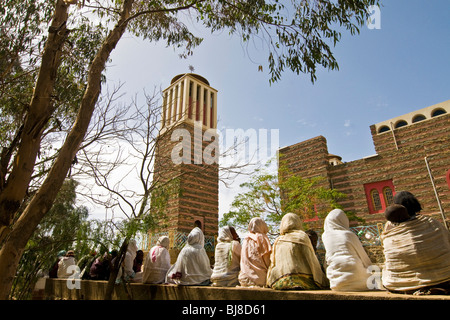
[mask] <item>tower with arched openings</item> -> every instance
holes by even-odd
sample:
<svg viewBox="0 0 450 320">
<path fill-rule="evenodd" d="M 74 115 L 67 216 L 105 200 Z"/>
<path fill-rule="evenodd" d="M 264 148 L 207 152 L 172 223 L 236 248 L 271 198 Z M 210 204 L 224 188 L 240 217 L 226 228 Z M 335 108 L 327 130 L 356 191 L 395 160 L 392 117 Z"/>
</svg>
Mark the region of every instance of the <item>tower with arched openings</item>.
<svg viewBox="0 0 450 320">
<path fill-rule="evenodd" d="M 214 244 L 218 229 L 218 160 L 217 117 L 217 90 L 211 87 L 208 81 L 202 76 L 191 73 L 177 75 L 172 79 L 171 83 L 163 92 L 163 101 L 161 109 L 161 129 L 155 145 L 154 181 L 157 187 L 152 198 L 151 213 L 159 212 L 158 227 L 149 233 L 149 247 L 155 244 L 159 236 L 166 235 L 170 238 L 170 254 L 173 262 L 183 246 L 190 231 L 197 225 L 201 228 L 205 236 L 205 248 L 211 257 L 214 252 Z"/>
</svg>

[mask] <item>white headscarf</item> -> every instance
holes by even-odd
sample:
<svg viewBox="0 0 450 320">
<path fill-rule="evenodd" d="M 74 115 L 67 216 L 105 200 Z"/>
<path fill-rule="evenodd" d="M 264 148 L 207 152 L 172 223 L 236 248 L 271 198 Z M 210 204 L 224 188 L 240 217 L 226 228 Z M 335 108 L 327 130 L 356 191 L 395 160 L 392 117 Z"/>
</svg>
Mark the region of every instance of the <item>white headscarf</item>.
<svg viewBox="0 0 450 320">
<path fill-rule="evenodd" d="M 187 245 L 200 249 L 204 247 L 204 235 L 200 228 L 196 227 L 189 233 L 189 234 L 187 238 Z"/>
<path fill-rule="evenodd" d="M 330 212 L 326 218 L 324 224 L 324 231 L 327 232 L 331 232 L 339 230 L 346 231 L 350 231 L 349 228 L 349 222 L 348 218 L 344 212 L 340 209 L 335 209 L 331 211 Z"/>
<path fill-rule="evenodd" d="M 240 264 L 241 246 L 239 242 L 233 239 L 233 235 L 229 226 L 226 226 L 219 230 L 218 243 L 215 249 L 215 262 L 213 272 L 211 279 L 213 286 L 235 286 L 239 284 L 238 280 L 238 276 L 240 268 Z"/>
<path fill-rule="evenodd" d="M 166 277 L 166 282 L 175 283 L 182 285 L 196 285 L 210 279 L 212 272 L 210 265 L 210 261 L 204 248 L 204 235 L 200 228 L 196 227 L 188 235 L 186 244 L 179 254 L 176 263 L 168 270 Z M 180 272 L 182 276 L 180 280 L 173 280 L 172 275 L 178 272 Z"/>
<path fill-rule="evenodd" d="M 339 209 L 334 209 L 327 216 L 324 223 L 324 231 L 322 238 L 326 252 L 327 276 L 330 281 L 330 288 L 339 291 L 361 291 L 368 290 L 367 280 L 370 275 L 367 268 L 372 264 L 359 239 L 356 234 L 349 229 L 349 220 L 343 211 Z"/>
<path fill-rule="evenodd" d="M 158 255 L 165 249 L 167 250 L 169 248 L 169 244 L 170 242 L 169 237 L 165 236 L 161 236 L 157 241 L 156 246 L 155 246 L 151 249 L 149 254 L 152 262 L 155 262 Z"/>
<path fill-rule="evenodd" d="M 229 242 L 233 240 L 233 235 L 229 226 L 225 226 L 219 230 L 219 234 L 217 240 L 220 242 Z"/>
<path fill-rule="evenodd" d="M 125 254 L 125 257 L 123 263 L 123 272 L 122 272 L 122 268 L 120 268 L 118 274 L 116 282 L 120 282 L 122 277 L 122 274 L 126 281 L 127 281 L 135 277 L 135 273 L 133 269 L 133 265 L 135 257 L 136 257 L 138 248 L 135 239 L 131 239 L 128 244 L 127 250 Z"/>
<path fill-rule="evenodd" d="M 168 250 L 169 246 L 169 238 L 166 236 L 161 236 L 158 240 L 156 245 L 152 247 L 147 255 L 144 265 L 143 277 L 143 283 L 162 283 L 165 281 L 165 277 L 170 267 L 170 255 Z"/>
</svg>

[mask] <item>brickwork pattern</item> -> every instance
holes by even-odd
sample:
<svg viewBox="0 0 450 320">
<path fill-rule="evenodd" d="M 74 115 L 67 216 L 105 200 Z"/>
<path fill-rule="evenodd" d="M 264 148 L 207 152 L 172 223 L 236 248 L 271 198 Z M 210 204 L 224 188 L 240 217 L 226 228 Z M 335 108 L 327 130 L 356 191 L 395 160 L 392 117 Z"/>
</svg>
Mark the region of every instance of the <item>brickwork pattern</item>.
<svg viewBox="0 0 450 320">
<path fill-rule="evenodd" d="M 289 169 L 293 172 L 304 177 L 321 176 L 327 179 L 330 187 L 347 195 L 340 203 L 345 211 L 350 211 L 364 219 L 367 224 L 374 224 L 385 221 L 382 213 L 369 214 L 368 204 L 363 184 L 386 180 L 392 180 L 395 191 L 407 190 L 415 194 L 424 207 L 422 213 L 431 215 L 442 222 L 439 206 L 437 202 L 425 161 L 425 156 L 429 164 L 443 210 L 450 213 L 450 191 L 446 176 L 450 166 L 450 114 L 445 114 L 437 117 L 416 123 L 387 132 L 377 133 L 374 126 L 370 127 L 377 155 L 333 166 L 325 162 L 328 153 L 326 139 L 321 136 L 284 148 L 280 150 L 281 157 L 288 165 Z"/>
</svg>

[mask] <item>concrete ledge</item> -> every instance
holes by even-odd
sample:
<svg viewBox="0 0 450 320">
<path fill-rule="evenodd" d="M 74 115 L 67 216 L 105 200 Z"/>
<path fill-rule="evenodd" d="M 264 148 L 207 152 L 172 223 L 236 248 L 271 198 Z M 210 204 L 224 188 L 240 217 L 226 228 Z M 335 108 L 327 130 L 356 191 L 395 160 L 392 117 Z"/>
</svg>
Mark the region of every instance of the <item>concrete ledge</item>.
<svg viewBox="0 0 450 320">
<path fill-rule="evenodd" d="M 418 296 L 398 294 L 394 294 L 384 291 L 348 292 L 337 292 L 329 290 L 306 291 L 292 290 L 280 291 L 267 288 L 233 288 L 202 286 L 152 285 L 148 284 L 132 283 L 115 285 L 113 296 L 113 300 L 225 300 L 450 300 L 450 296 L 439 295 L 427 296 Z M 103 300 L 107 285 L 107 281 L 95 281 L 85 280 L 79 281 L 79 289 L 75 288 L 69 290 L 66 279 L 47 279 L 45 287 L 44 299 L 49 300 Z"/>
</svg>

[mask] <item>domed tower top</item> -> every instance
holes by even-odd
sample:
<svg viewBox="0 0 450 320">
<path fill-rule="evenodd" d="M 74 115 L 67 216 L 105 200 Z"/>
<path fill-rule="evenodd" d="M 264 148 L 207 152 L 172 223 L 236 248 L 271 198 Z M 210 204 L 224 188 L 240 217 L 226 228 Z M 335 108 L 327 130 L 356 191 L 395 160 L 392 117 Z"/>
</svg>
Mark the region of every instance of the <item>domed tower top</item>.
<svg viewBox="0 0 450 320">
<path fill-rule="evenodd" d="M 204 129 L 217 128 L 217 90 L 211 87 L 209 81 L 205 78 L 197 74 L 190 73 L 176 75 L 171 81 L 170 86 L 163 91 L 162 120 L 162 132 L 167 128 L 185 121 L 201 123 Z"/>
<path fill-rule="evenodd" d="M 175 82 L 177 81 L 184 76 L 189 75 L 191 77 L 195 78 L 200 81 L 209 86 L 210 85 L 209 81 L 205 78 L 197 74 L 191 73 L 183 73 L 185 74 L 180 74 L 174 77 L 171 81 L 171 85 Z"/>
</svg>

